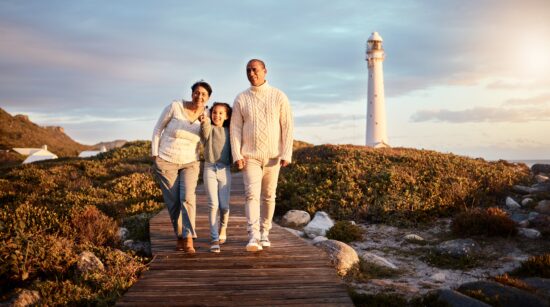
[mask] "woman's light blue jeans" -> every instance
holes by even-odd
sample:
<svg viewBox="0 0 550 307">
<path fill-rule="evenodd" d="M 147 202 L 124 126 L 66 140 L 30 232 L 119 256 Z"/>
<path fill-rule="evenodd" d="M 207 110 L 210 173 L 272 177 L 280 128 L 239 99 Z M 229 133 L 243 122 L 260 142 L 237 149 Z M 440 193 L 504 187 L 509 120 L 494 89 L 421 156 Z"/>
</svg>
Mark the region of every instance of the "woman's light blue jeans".
<svg viewBox="0 0 550 307">
<path fill-rule="evenodd" d="M 196 205 L 196 196 L 195 191 L 197 184 L 200 167 L 199 161 L 183 164 L 178 164 L 167 161 L 159 157 L 156 157 L 153 169 L 163 194 L 164 201 L 167 207 L 176 237 L 179 238 L 196 237 L 195 227 Z"/>
<path fill-rule="evenodd" d="M 205 162 L 204 165 L 203 179 L 208 199 L 209 211 L 209 222 L 212 241 L 219 241 L 219 229 L 227 227 L 230 209 L 229 207 L 231 183 L 231 177 L 230 166 L 222 163 L 211 163 Z"/>
</svg>

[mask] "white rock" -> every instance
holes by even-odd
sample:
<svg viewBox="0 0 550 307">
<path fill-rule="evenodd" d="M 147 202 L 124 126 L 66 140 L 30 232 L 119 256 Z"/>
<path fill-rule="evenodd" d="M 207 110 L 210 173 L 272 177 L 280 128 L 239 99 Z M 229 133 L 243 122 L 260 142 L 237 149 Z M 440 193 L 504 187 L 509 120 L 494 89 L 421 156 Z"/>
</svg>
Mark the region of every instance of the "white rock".
<svg viewBox="0 0 550 307">
<path fill-rule="evenodd" d="M 516 210 L 521 208 L 521 205 L 516 202 L 513 198 L 509 197 L 507 197 L 506 200 L 506 205 L 509 210 Z"/>
<path fill-rule="evenodd" d="M 550 180 L 550 178 L 549 177 L 544 175 L 539 174 L 535 176 L 535 180 L 539 183 L 543 183 Z"/>
<path fill-rule="evenodd" d="M 300 210 L 288 210 L 282 218 L 280 225 L 286 227 L 292 227 L 297 228 L 302 227 L 310 222 L 311 218 L 308 212 Z"/>
<path fill-rule="evenodd" d="M 314 244 L 315 245 L 321 242 L 328 240 L 328 238 L 324 236 L 318 236 L 316 237 L 312 240 L 313 245 Z"/>
<path fill-rule="evenodd" d="M 298 237 L 304 237 L 304 232 L 302 231 L 297 230 L 292 228 L 284 227 L 283 227 L 284 229 Z"/>
<path fill-rule="evenodd" d="M 118 236 L 120 240 L 121 241 L 123 242 L 128 238 L 129 234 L 129 230 L 127 228 L 123 227 L 119 227 L 118 232 Z"/>
<path fill-rule="evenodd" d="M 444 272 L 439 272 L 430 276 L 430 278 L 438 282 L 444 282 L 447 278 L 447 274 Z"/>
<path fill-rule="evenodd" d="M 469 238 L 465 239 L 459 239 L 451 240 L 443 242 L 436 246 L 435 251 L 440 254 L 451 256 L 457 258 L 469 256 L 478 252 L 479 250 L 479 245 L 472 239 Z"/>
<path fill-rule="evenodd" d="M 149 242 L 139 241 L 129 240 L 127 240 L 123 242 L 123 246 L 130 250 L 147 255 L 151 255 L 151 247 Z"/>
<path fill-rule="evenodd" d="M 304 227 L 304 231 L 308 237 L 312 239 L 318 236 L 325 236 L 327 231 L 334 225 L 334 223 L 327 213 L 322 211 L 318 211 L 315 215 L 313 220 Z"/>
<path fill-rule="evenodd" d="M 404 240 L 411 243 L 420 242 L 424 242 L 425 240 L 425 239 L 418 235 L 414 234 L 408 234 L 404 236 Z"/>
<path fill-rule="evenodd" d="M 364 252 L 361 254 L 361 258 L 368 263 L 373 264 L 377 266 L 389 268 L 395 270 L 399 269 L 398 268 L 398 267 L 386 259 L 375 254 L 370 252 Z"/>
<path fill-rule="evenodd" d="M 85 273 L 99 271 L 104 271 L 104 266 L 100 259 L 91 252 L 87 251 L 83 251 L 79 256 L 79 258 L 77 262 L 77 270 L 81 273 Z"/>
<path fill-rule="evenodd" d="M 530 223 L 528 219 L 518 222 L 518 224 L 519 226 L 524 228 L 528 227 Z"/>
<path fill-rule="evenodd" d="M 327 253 L 330 260 L 336 269 L 339 275 L 344 276 L 355 264 L 359 262 L 359 258 L 356 252 L 353 248 L 346 244 L 342 242 L 335 240 L 327 240 L 320 242 L 317 246 L 321 247 Z"/>
<path fill-rule="evenodd" d="M 533 199 L 531 198 L 526 198 L 521 201 L 521 205 L 524 206 L 528 205 L 529 203 L 533 201 Z"/>
<path fill-rule="evenodd" d="M 541 234 L 538 230 L 530 228 L 519 228 L 518 231 L 519 235 L 532 239 L 540 238 Z"/>
<path fill-rule="evenodd" d="M 550 200 L 541 200 L 541 202 L 540 200 L 535 208 L 534 208 L 537 212 L 545 214 L 550 214 Z"/>
</svg>

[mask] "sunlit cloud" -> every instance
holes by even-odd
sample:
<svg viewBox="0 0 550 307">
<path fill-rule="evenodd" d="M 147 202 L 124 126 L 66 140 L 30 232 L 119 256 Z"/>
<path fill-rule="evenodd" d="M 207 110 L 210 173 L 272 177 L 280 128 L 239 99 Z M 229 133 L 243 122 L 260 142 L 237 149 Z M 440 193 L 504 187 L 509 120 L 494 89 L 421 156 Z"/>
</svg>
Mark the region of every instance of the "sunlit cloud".
<svg viewBox="0 0 550 307">
<path fill-rule="evenodd" d="M 535 105 L 550 104 L 550 92 L 545 94 L 534 97 L 524 98 L 519 98 L 509 99 L 504 102 L 504 105 Z"/>
<path fill-rule="evenodd" d="M 313 114 L 307 115 L 295 116 L 294 120 L 297 127 L 320 126 L 330 126 L 343 123 L 349 121 L 353 121 L 354 117 L 349 115 L 343 114 Z"/>
<path fill-rule="evenodd" d="M 30 120 L 39 124 L 56 123 L 56 125 L 63 125 L 86 124 L 92 123 L 105 124 L 113 123 L 130 122 L 141 122 L 145 121 L 148 122 L 154 119 L 151 117 L 112 117 L 104 116 L 86 115 L 76 116 L 68 114 L 69 115 L 54 115 L 50 113 L 38 113 L 28 112 L 24 115 L 28 115 Z"/>
<path fill-rule="evenodd" d="M 421 110 L 414 113 L 410 118 L 412 122 L 426 122 L 430 121 L 437 122 L 462 123 L 483 122 L 520 122 L 543 121 L 550 121 L 550 109 L 544 109 L 526 108 L 522 109 L 514 108 L 486 107 L 476 107 L 468 109 L 455 111 L 442 109 L 436 110 Z"/>
<path fill-rule="evenodd" d="M 153 59 L 144 60 L 134 57 L 130 53 L 124 54 L 106 53 L 105 51 L 99 52 L 79 46 L 80 41 L 70 41 L 33 29 L 0 22 L 0 33 L 2 44 L 0 44 L 0 63 L 4 62 L 13 65 L 17 64 L 23 67 L 34 67 L 34 69 L 46 68 L 67 73 L 76 72 L 83 74 L 90 74 L 102 78 L 114 78 L 138 81 L 153 80 L 161 76 L 160 71 L 169 64 Z"/>
</svg>

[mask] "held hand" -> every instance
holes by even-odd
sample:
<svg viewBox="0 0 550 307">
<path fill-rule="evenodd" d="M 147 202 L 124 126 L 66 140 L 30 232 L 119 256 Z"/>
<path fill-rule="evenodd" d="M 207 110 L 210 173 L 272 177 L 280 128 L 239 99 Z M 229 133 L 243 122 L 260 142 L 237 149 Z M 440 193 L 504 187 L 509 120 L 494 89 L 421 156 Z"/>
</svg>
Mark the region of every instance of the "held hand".
<svg viewBox="0 0 550 307">
<path fill-rule="evenodd" d="M 237 168 L 240 170 L 241 170 L 245 167 L 246 163 L 244 159 L 239 159 L 241 160 L 236 161 Z"/>
<path fill-rule="evenodd" d="M 289 165 L 291 163 L 285 160 L 282 160 L 280 161 L 281 167 L 285 167 Z"/>
</svg>

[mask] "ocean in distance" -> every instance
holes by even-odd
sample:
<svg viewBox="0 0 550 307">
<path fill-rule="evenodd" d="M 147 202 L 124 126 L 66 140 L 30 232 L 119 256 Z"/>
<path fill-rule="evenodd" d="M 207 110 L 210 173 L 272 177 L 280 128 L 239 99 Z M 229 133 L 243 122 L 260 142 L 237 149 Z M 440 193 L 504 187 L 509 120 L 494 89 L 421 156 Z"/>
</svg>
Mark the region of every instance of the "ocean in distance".
<svg viewBox="0 0 550 307">
<path fill-rule="evenodd" d="M 529 167 L 530 167 L 535 164 L 550 164 L 550 160 L 508 160 L 509 162 L 518 163 L 524 163 Z"/>
</svg>

